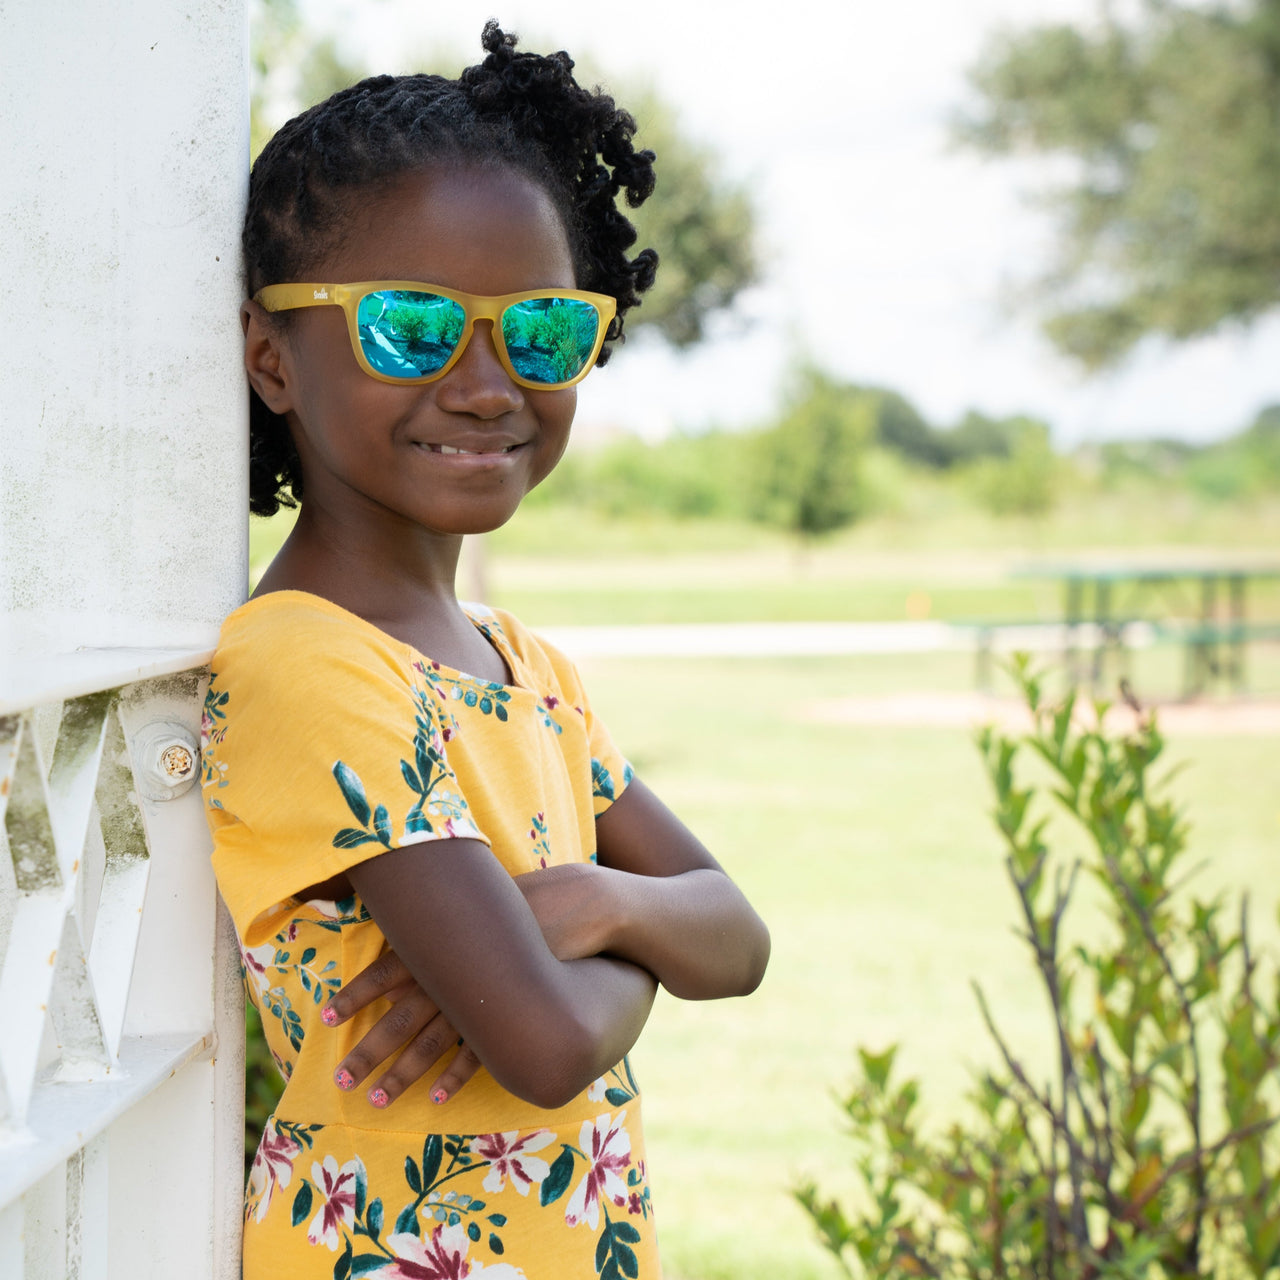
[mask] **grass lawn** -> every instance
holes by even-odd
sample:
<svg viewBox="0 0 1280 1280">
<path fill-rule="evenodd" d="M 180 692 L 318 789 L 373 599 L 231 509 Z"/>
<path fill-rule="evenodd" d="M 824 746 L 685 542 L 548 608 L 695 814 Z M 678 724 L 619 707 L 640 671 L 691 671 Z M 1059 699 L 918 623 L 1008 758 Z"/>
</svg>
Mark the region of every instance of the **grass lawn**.
<svg viewBox="0 0 1280 1280">
<path fill-rule="evenodd" d="M 832 699 L 908 688 L 963 689 L 971 676 L 963 658 L 945 656 L 819 660 L 787 665 L 763 661 L 594 661 L 583 666 L 594 702 L 643 774 L 707 841 L 759 906 L 773 930 L 774 956 L 762 990 L 747 1000 L 694 1005 L 661 999 L 634 1058 L 643 1085 L 653 1181 L 666 1267 L 679 1280 L 828 1278 L 839 1274 L 787 1193 L 798 1179 L 812 1176 L 830 1193 L 850 1188 L 840 1114 L 831 1096 L 851 1078 L 855 1047 L 901 1042 L 902 1066 L 923 1079 L 926 1107 L 940 1120 L 960 1104 L 972 1065 L 993 1060 L 968 982 L 979 976 L 1010 1042 L 1031 1062 L 1047 1064 L 1048 1024 L 1022 945 L 1011 933 L 1016 903 L 1002 871 L 1000 845 L 986 816 L 988 790 L 969 733 L 959 729 L 853 727 L 811 721 L 810 708 Z M 1280 831 L 1280 800 L 1271 782 L 1280 764 L 1280 738 L 1216 735 L 1172 743 L 1172 754 L 1191 763 L 1178 786 L 1194 818 L 1194 860 L 1210 860 L 1197 886 L 1251 886 L 1260 941 L 1276 944 L 1274 851 Z"/>
<path fill-rule="evenodd" d="M 855 1047 L 901 1042 L 902 1066 L 923 1079 L 926 1109 L 941 1122 L 960 1104 L 974 1065 L 993 1060 L 968 982 L 979 976 L 1011 1044 L 1033 1064 L 1047 1062 L 1048 1022 L 1023 946 L 1012 934 L 1016 903 L 1002 871 L 1002 849 L 987 816 L 989 794 L 969 732 L 957 728 L 867 727 L 819 719 L 813 710 L 838 699 L 913 690 L 962 691 L 973 687 L 972 657 L 964 654 L 807 660 L 597 660 L 582 664 L 596 706 L 643 775 L 698 831 L 758 904 L 773 932 L 773 961 L 762 989 L 748 1000 L 692 1005 L 661 998 L 634 1058 L 644 1088 L 652 1176 L 668 1280 L 830 1280 L 839 1274 L 788 1193 L 798 1180 L 813 1177 L 828 1194 L 849 1190 L 847 1147 L 833 1095 L 851 1078 Z M 1172 500 L 1165 511 L 1104 504 L 1035 525 L 944 512 L 934 523 L 874 520 L 807 552 L 760 528 L 609 522 L 563 510 L 530 508 L 487 543 L 485 596 L 536 625 L 605 622 L 938 618 L 1058 618 L 1062 607 L 1055 584 L 1015 579 L 1009 571 L 1033 553 L 1060 558 L 1092 546 L 1115 545 L 1124 556 L 1212 547 L 1229 556 L 1275 544 L 1280 509 L 1180 511 Z M 1277 945 L 1275 850 L 1280 831 L 1280 737 L 1215 734 L 1172 741 L 1170 754 L 1191 764 L 1177 784 L 1193 818 L 1194 861 L 1209 861 L 1199 886 L 1251 887 L 1259 941 Z M 1142 696 L 1168 696 L 1180 688 L 1180 654 L 1168 646 L 1134 656 Z M 1280 650 L 1259 645 L 1250 652 L 1250 688 L 1280 692 Z M 260 570 L 286 531 L 280 520 L 253 523 L 253 561 Z M 1280 619 L 1280 582 L 1251 595 L 1254 617 Z"/>
</svg>

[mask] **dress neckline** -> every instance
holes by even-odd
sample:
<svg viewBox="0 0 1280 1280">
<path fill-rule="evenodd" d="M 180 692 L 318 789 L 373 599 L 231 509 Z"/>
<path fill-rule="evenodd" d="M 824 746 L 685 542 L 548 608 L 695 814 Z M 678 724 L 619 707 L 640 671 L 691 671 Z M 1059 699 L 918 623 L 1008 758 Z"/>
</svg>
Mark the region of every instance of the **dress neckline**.
<svg viewBox="0 0 1280 1280">
<path fill-rule="evenodd" d="M 372 632 L 385 642 L 404 650 L 431 668 L 432 674 L 488 688 L 498 688 L 537 695 L 528 678 L 528 673 L 506 634 L 495 611 L 486 605 L 458 602 L 463 613 L 504 662 L 512 683 L 489 680 L 443 663 L 370 621 L 323 596 L 299 589 L 281 589 L 253 597 L 234 610 L 226 619 L 227 624 L 248 611 L 257 611 L 272 598 L 291 598 L 321 611 L 334 614 Z"/>
</svg>

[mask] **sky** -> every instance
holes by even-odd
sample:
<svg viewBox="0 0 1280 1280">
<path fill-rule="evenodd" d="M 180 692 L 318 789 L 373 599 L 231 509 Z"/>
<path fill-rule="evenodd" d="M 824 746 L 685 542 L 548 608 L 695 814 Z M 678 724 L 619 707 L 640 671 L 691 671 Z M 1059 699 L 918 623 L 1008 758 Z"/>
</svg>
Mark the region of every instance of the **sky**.
<svg viewBox="0 0 1280 1280">
<path fill-rule="evenodd" d="M 673 429 L 754 426 L 776 413 L 796 363 L 810 361 L 843 379 L 893 388 L 907 396 L 935 425 L 950 426 L 972 407 L 993 416 L 1027 412 L 1050 423 L 1058 444 L 1162 435 L 1204 442 L 1238 431 L 1267 403 L 1280 402 L 1280 317 L 1185 344 L 1146 343 L 1120 370 L 1090 376 L 1055 354 L 1038 332 L 1035 315 L 1011 302 L 1049 261 L 1053 226 L 1030 198 L 1044 172 L 1030 163 L 994 161 L 955 149 L 947 126 L 968 99 L 966 75 L 993 29 L 1050 20 L 1088 22 L 1099 0 L 790 0 L 765 5 L 714 0 L 635 0 L 587 5 L 577 0 L 298 0 L 307 21 L 335 32 L 377 70 L 431 69 L 433 52 L 451 62 L 477 54 L 484 19 L 494 15 L 530 49 L 565 48 L 622 83 L 651 84 L 676 108 L 684 131 L 718 151 L 727 174 L 748 184 L 757 202 L 765 277 L 715 329 L 712 340 L 684 355 L 639 336 L 581 388 L 577 427 L 588 432 L 622 428 L 656 439 Z"/>
</svg>

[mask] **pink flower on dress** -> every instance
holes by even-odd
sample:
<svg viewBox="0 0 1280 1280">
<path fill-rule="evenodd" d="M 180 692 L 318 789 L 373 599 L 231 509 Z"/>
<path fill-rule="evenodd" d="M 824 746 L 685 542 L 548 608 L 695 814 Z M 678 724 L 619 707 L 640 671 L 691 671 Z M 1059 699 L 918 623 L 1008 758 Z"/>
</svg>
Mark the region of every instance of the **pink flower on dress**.
<svg viewBox="0 0 1280 1280">
<path fill-rule="evenodd" d="M 600 1198 L 606 1195 L 618 1208 L 627 1206 L 627 1188 L 620 1174 L 631 1162 L 630 1138 L 625 1128 L 625 1109 L 614 1122 L 608 1113 L 591 1122 L 584 1122 L 580 1136 L 580 1150 L 590 1161 L 590 1167 L 572 1194 L 566 1209 L 566 1224 L 573 1227 L 585 1221 L 593 1231 L 598 1226 Z"/>
<path fill-rule="evenodd" d="M 542 700 L 545 707 L 549 710 L 554 710 L 559 704 L 559 699 L 553 695 L 547 694 Z"/>
<path fill-rule="evenodd" d="M 465 1227 L 459 1224 L 453 1227 L 437 1226 L 425 1241 L 410 1233 L 396 1233 L 387 1237 L 387 1244 L 395 1255 L 395 1261 L 388 1263 L 373 1273 L 379 1280 L 461 1280 L 482 1274 L 490 1280 L 526 1280 L 522 1270 L 506 1263 L 487 1266 L 466 1258 L 470 1242 Z"/>
<path fill-rule="evenodd" d="M 323 1164 L 313 1163 L 311 1172 L 315 1190 L 321 1201 L 320 1207 L 308 1228 L 308 1242 L 313 1245 L 322 1243 L 332 1251 L 336 1251 L 339 1244 L 339 1227 L 349 1228 L 354 1220 L 357 1179 L 364 1171 L 358 1156 L 340 1167 L 332 1154 L 325 1156 Z"/>
<path fill-rule="evenodd" d="M 530 1187 L 541 1184 L 548 1174 L 550 1167 L 544 1159 L 530 1154 L 546 1147 L 554 1138 L 554 1132 L 543 1129 L 522 1136 L 516 1131 L 486 1134 L 473 1139 L 471 1150 L 492 1164 L 483 1182 L 484 1189 L 492 1193 L 502 1192 L 508 1178 L 516 1191 L 526 1197 Z"/>
<path fill-rule="evenodd" d="M 293 1161 L 301 1149 L 300 1145 L 287 1135 L 279 1132 L 274 1121 L 268 1120 L 252 1164 L 249 1180 L 249 1193 L 260 1196 L 254 1216 L 255 1222 L 261 1222 L 267 1213 L 274 1190 L 277 1186 L 283 1189 L 289 1187 L 293 1169 Z"/>
</svg>

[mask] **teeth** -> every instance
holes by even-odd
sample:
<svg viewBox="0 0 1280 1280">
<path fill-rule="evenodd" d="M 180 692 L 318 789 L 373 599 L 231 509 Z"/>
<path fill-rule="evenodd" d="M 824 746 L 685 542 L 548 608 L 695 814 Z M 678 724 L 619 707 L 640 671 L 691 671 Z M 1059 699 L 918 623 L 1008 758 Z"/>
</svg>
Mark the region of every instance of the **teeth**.
<svg viewBox="0 0 1280 1280">
<path fill-rule="evenodd" d="M 430 446 L 433 450 L 446 455 L 464 454 L 470 456 L 481 456 L 487 452 L 494 452 L 507 453 L 517 446 L 508 446 L 498 450 L 485 451 L 481 450 L 473 451 L 441 444 L 436 446 Z"/>
</svg>

